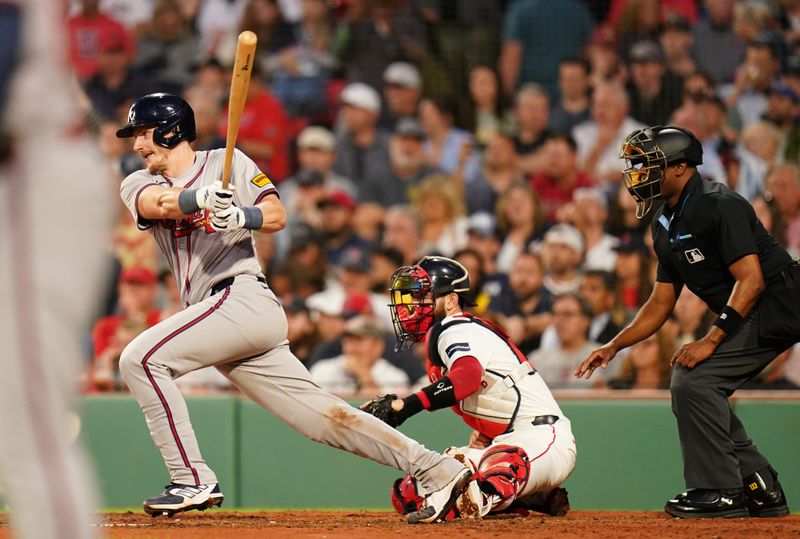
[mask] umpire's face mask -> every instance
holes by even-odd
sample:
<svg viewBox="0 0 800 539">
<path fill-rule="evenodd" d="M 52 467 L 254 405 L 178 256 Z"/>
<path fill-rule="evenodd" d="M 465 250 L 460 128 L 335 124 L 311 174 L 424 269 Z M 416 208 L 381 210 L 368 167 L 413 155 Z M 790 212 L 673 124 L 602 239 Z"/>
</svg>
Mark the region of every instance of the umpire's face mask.
<svg viewBox="0 0 800 539">
<path fill-rule="evenodd" d="M 636 211 L 637 218 L 641 219 L 649 212 L 653 205 L 653 201 L 661 196 L 661 186 L 666 166 L 666 159 L 663 153 L 655 142 L 647 136 L 645 130 L 633 134 L 623 143 L 619 157 L 625 160 L 626 168 L 622 171 L 626 188 L 637 204 Z"/>
</svg>

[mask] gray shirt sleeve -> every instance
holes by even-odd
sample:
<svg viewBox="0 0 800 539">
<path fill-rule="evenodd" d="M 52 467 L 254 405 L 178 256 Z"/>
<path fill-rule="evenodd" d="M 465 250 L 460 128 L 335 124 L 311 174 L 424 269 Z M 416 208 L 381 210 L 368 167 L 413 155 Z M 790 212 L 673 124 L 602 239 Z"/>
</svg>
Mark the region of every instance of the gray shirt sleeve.
<svg viewBox="0 0 800 539">
<path fill-rule="evenodd" d="M 131 213 L 140 230 L 148 229 L 154 225 L 155 221 L 144 219 L 138 215 L 138 203 L 139 197 L 144 190 L 155 185 L 161 185 L 145 170 L 140 170 L 129 175 L 122 183 L 120 187 L 120 194 L 123 201 Z"/>
<path fill-rule="evenodd" d="M 234 202 L 237 206 L 242 207 L 253 206 L 257 204 L 266 196 L 272 194 L 278 195 L 278 191 L 272 182 L 257 166 L 250 158 L 239 150 L 235 148 L 232 167 L 231 178 L 231 184 L 235 186 L 234 195 Z"/>
</svg>

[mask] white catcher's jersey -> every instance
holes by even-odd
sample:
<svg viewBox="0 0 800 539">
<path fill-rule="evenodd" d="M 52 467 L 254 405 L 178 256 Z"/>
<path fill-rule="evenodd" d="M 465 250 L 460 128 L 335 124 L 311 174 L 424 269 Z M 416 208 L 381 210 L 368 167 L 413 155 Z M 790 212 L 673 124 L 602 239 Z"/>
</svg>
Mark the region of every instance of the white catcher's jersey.
<svg viewBox="0 0 800 539">
<path fill-rule="evenodd" d="M 460 357 L 473 356 L 479 361 L 483 369 L 481 389 L 458 404 L 460 414 L 468 425 L 492 438 L 510 430 L 515 426 L 525 422 L 529 423 L 537 416 L 553 415 L 566 418 L 546 384 L 526 358 L 500 329 L 471 315 L 461 314 L 447 317 L 432 329 L 428 339 L 429 360 L 435 365 L 439 363 L 448 371 Z"/>
<path fill-rule="evenodd" d="M 255 246 L 251 231 L 246 229 L 220 233 L 211 228 L 210 211 L 204 210 L 180 220 L 149 221 L 138 216 L 137 202 L 140 195 L 144 190 L 154 185 L 169 187 L 197 188 L 209 185 L 222 177 L 225 149 L 197 152 L 194 164 L 190 170 L 180 177 L 176 178 L 150 174 L 146 169 L 132 173 L 121 183 L 121 197 L 141 229 L 150 231 L 164 254 L 181 290 L 181 300 L 186 307 L 204 299 L 215 284 L 227 278 L 242 274 L 260 276 L 262 272 L 255 254 Z M 235 187 L 233 200 L 235 205 L 243 207 L 256 205 L 268 195 L 277 195 L 277 190 L 265 174 L 261 172 L 252 160 L 239 150 L 235 150 L 232 166 L 230 184 Z"/>
</svg>

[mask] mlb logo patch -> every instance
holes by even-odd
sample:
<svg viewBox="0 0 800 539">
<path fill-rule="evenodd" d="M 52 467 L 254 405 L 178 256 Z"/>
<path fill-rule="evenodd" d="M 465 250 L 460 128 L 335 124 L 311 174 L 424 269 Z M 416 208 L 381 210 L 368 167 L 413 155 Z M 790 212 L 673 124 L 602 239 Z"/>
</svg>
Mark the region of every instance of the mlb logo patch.
<svg viewBox="0 0 800 539">
<path fill-rule="evenodd" d="M 466 341 L 461 343 L 454 343 L 447 347 L 445 351 L 449 359 L 453 356 L 456 352 L 466 352 L 470 351 L 470 346 Z"/>
<path fill-rule="evenodd" d="M 701 251 L 695 247 L 694 249 L 686 250 L 685 255 L 687 259 L 690 264 L 694 264 L 703 261 L 705 258 Z"/>
</svg>

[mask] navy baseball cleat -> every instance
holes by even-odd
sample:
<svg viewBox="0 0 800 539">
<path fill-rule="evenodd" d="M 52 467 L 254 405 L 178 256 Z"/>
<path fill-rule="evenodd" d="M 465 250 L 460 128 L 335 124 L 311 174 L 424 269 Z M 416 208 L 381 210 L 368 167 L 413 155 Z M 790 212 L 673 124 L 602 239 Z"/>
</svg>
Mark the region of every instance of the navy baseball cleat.
<svg viewBox="0 0 800 539">
<path fill-rule="evenodd" d="M 461 495 L 467 490 L 473 480 L 471 471 L 465 467 L 463 471 L 460 473 L 443 488 L 426 496 L 423 506 L 418 510 L 407 515 L 407 522 L 411 524 L 424 523 L 433 523 L 442 521 Z"/>
<path fill-rule="evenodd" d="M 674 517 L 683 518 L 741 518 L 749 516 L 746 499 L 744 493 L 741 489 L 695 489 L 677 495 L 666 502 L 665 512 Z"/>
<path fill-rule="evenodd" d="M 143 504 L 143 510 L 153 517 L 163 515 L 170 517 L 179 512 L 194 510 L 202 511 L 210 507 L 221 506 L 224 498 L 218 484 L 213 484 L 194 486 L 171 483 L 165 486 L 164 490 L 160 495 L 146 499 Z"/>
</svg>

